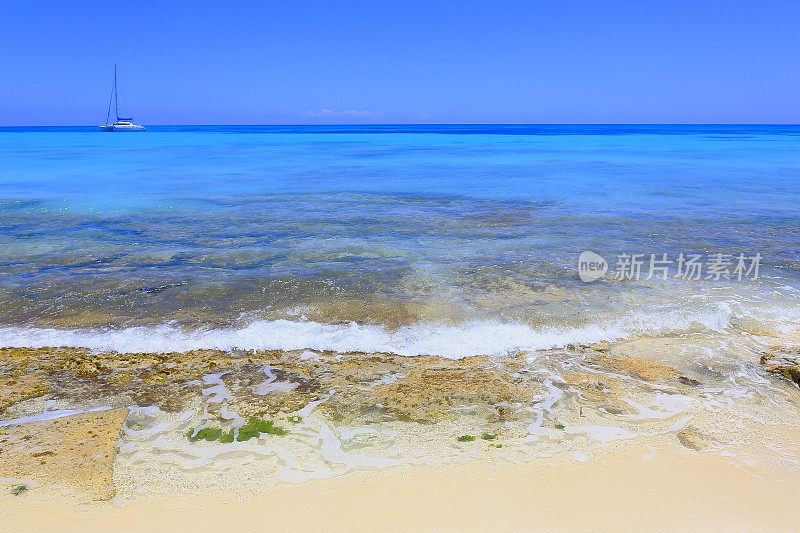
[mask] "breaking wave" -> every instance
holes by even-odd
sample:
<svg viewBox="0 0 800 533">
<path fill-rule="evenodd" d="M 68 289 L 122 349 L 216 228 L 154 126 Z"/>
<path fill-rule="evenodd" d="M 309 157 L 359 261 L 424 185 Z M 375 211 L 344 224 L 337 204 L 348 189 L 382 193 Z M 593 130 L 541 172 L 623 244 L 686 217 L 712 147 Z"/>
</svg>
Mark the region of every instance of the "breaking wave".
<svg viewBox="0 0 800 533">
<path fill-rule="evenodd" d="M 617 340 L 634 335 L 660 335 L 690 331 L 722 331 L 730 327 L 733 313 L 727 304 L 720 303 L 701 312 L 674 310 L 656 314 L 625 317 L 606 324 L 599 323 L 574 327 L 547 327 L 535 328 L 523 323 L 491 320 L 451 325 L 423 323 L 392 330 L 377 325 L 349 324 L 329 324 L 310 321 L 272 320 L 256 320 L 243 327 L 189 330 L 170 324 L 148 327 L 69 329 L 14 327 L 0 328 L 0 347 L 80 347 L 99 352 L 109 351 L 123 353 L 151 352 L 155 353 L 182 352 L 198 349 L 241 350 L 330 350 L 340 352 L 392 353 L 406 356 L 437 355 L 456 359 L 472 355 L 503 355 L 523 350 L 537 350 L 559 348 L 567 345 Z"/>
</svg>

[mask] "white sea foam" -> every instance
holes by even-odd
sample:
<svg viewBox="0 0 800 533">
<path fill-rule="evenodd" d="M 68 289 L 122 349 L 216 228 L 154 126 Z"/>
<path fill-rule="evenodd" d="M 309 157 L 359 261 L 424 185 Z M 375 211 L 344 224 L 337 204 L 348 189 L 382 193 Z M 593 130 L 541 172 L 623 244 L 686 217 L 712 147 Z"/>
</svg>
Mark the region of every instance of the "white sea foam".
<svg viewBox="0 0 800 533">
<path fill-rule="evenodd" d="M 75 415 L 110 410 L 111 406 L 101 406 L 87 409 L 66 409 L 48 410 L 36 415 L 26 416 L 13 419 L 0 420 L 0 428 L 9 426 L 26 424 L 36 422 L 46 421 Z"/>
<path fill-rule="evenodd" d="M 490 320 L 451 325 L 423 323 L 392 330 L 376 325 L 350 324 L 328 324 L 309 321 L 276 320 L 272 321 L 257 320 L 243 327 L 195 330 L 187 331 L 169 324 L 152 327 L 65 329 L 14 327 L 0 328 L 0 347 L 45 347 L 49 346 L 82 347 L 97 351 L 113 351 L 121 353 L 152 352 L 158 353 L 208 349 L 230 350 L 234 349 L 331 350 L 341 352 L 384 352 L 407 356 L 434 355 L 456 358 L 479 354 L 502 355 L 522 350 L 535 350 L 557 348 L 572 344 L 615 340 L 634 335 L 665 334 L 690 330 L 705 330 L 722 331 L 730 327 L 733 313 L 728 305 L 721 303 L 691 312 L 677 309 L 646 315 L 638 314 L 611 321 L 576 327 L 546 327 L 536 328 L 521 323 Z"/>
</svg>

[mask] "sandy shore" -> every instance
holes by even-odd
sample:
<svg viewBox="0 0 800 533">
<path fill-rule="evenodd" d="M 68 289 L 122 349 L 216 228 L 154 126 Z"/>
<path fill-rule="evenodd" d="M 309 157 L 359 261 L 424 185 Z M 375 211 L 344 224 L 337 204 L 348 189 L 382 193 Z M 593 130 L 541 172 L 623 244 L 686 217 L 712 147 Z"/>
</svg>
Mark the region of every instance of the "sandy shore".
<svg viewBox="0 0 800 533">
<path fill-rule="evenodd" d="M 211 350 L 173 354 L 94 354 L 78 349 L 2 349 L 7 373 L 0 385 L 0 481 L 0 531 L 354 531 L 587 530 L 800 531 L 797 504 L 800 499 L 800 434 L 797 387 L 752 354 L 795 353 L 761 347 L 739 363 L 700 368 L 676 350 L 676 362 L 663 360 L 674 340 L 666 337 L 556 350 L 532 356 L 522 353 L 498 361 L 483 356 L 460 359 L 306 352 L 258 352 L 234 354 Z M 296 484 L 288 483 L 320 476 L 330 476 Z"/>
<path fill-rule="evenodd" d="M 259 494 L 180 495 L 172 499 L 145 495 L 131 500 L 76 505 L 64 500 L 30 494 L 23 497 L 3 496 L 0 500 L 0 529 L 7 531 L 209 531 L 302 530 L 397 531 L 406 530 L 453 531 L 478 530 L 632 530 L 799 531 L 800 519 L 796 511 L 800 495 L 800 483 L 794 474 L 765 465 L 741 466 L 728 458 L 661 445 L 657 448 L 619 447 L 598 454 L 583 462 L 564 456 L 522 464 L 486 460 L 432 467 L 406 467 L 374 472 L 356 472 L 330 479 L 273 487 Z"/>
</svg>

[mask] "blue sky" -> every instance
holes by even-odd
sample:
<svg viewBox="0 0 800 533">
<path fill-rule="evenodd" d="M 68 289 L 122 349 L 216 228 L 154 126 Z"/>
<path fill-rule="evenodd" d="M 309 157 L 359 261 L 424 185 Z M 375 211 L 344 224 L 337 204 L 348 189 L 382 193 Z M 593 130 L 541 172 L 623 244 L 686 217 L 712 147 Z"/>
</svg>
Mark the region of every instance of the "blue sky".
<svg viewBox="0 0 800 533">
<path fill-rule="evenodd" d="M 104 121 L 115 60 L 119 65 L 124 101 L 136 120 L 146 124 L 496 123 L 800 123 L 800 4 L 797 0 L 753 1 L 637 1 L 551 0 L 472 2 L 402 1 L 205 1 L 181 2 L 134 0 L 24 2 L 20 0 L 0 0 L 0 125 L 96 124 Z"/>
</svg>

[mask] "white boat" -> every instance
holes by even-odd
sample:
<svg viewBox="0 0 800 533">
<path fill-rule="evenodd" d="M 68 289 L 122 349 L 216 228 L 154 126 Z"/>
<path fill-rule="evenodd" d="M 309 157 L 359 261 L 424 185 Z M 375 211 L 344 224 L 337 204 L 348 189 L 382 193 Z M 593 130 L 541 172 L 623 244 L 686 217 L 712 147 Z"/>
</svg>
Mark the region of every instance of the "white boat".
<svg viewBox="0 0 800 533">
<path fill-rule="evenodd" d="M 119 117 L 119 110 L 118 86 L 117 75 L 117 67 L 115 63 L 114 76 L 114 82 L 108 108 L 107 116 L 105 125 L 100 125 L 99 128 L 103 131 L 145 131 L 145 127 L 134 123 L 132 117 Z M 114 105 L 116 121 L 110 124 L 110 113 L 113 100 Z"/>
</svg>

